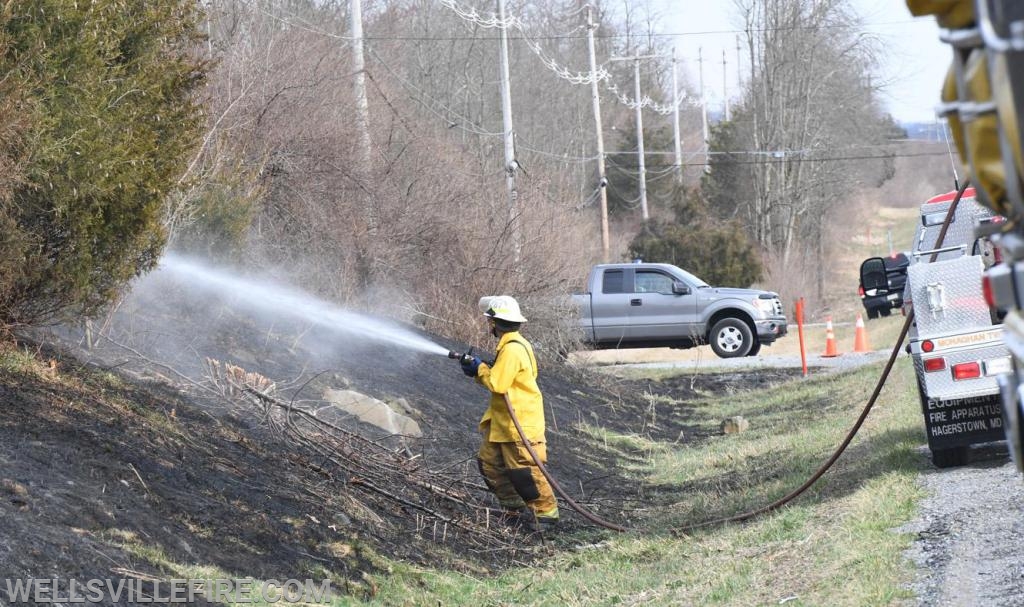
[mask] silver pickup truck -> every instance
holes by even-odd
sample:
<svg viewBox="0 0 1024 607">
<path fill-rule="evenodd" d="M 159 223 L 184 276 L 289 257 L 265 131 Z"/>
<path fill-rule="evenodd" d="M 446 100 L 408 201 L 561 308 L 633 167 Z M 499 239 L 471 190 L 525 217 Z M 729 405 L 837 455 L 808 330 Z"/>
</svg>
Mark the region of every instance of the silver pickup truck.
<svg viewBox="0 0 1024 607">
<path fill-rule="evenodd" d="M 653 263 L 599 264 L 591 270 L 586 293 L 572 295 L 580 310 L 580 321 L 585 341 L 597 348 L 621 348 L 656 347 L 688 348 L 708 343 L 719 357 L 728 358 L 757 355 L 762 345 L 768 345 L 787 333 L 787 320 L 778 294 L 760 290 L 712 287 L 697 277 L 673 265 Z"/>
</svg>

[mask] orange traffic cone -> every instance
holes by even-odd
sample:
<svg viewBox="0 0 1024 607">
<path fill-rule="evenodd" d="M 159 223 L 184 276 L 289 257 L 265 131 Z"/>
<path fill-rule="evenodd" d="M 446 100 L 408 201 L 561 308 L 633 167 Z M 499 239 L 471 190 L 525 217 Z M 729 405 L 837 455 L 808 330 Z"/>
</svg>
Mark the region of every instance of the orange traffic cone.
<svg viewBox="0 0 1024 607">
<path fill-rule="evenodd" d="M 861 314 L 858 312 L 855 331 L 855 338 L 853 352 L 862 353 L 870 352 L 870 348 L 868 344 L 865 326 Z"/>
<path fill-rule="evenodd" d="M 826 324 L 826 349 L 822 357 L 833 357 L 840 356 L 838 352 L 831 318 L 829 317 Z"/>
</svg>

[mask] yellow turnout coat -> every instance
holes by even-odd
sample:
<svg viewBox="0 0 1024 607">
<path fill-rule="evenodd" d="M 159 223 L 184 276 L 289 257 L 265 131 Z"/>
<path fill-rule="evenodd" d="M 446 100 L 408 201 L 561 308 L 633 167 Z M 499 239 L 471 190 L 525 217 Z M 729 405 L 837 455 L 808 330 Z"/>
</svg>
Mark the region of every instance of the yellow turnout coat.
<svg viewBox="0 0 1024 607">
<path fill-rule="evenodd" d="M 518 332 L 510 332 L 502 335 L 497 348 L 497 357 L 492 367 L 482 362 L 478 368 L 477 381 L 491 392 L 489 406 L 480 422 L 480 430 L 490 432 L 483 438 L 492 442 L 519 442 L 521 439 L 508 413 L 503 395 L 508 394 L 517 418 L 522 426 L 527 439 L 532 443 L 543 443 L 545 429 L 542 396 L 536 381 L 538 374 L 536 359 L 531 346 Z"/>
</svg>

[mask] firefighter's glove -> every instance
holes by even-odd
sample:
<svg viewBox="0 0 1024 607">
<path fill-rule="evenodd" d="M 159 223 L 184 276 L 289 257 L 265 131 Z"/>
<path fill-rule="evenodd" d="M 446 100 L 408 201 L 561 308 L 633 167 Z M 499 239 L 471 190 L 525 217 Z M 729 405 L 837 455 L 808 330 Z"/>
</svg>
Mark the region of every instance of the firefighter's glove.
<svg viewBox="0 0 1024 607">
<path fill-rule="evenodd" d="M 461 367 L 464 374 L 469 377 L 477 377 L 478 369 L 481 363 L 481 359 L 476 356 L 469 357 L 467 356 L 460 361 Z"/>
</svg>

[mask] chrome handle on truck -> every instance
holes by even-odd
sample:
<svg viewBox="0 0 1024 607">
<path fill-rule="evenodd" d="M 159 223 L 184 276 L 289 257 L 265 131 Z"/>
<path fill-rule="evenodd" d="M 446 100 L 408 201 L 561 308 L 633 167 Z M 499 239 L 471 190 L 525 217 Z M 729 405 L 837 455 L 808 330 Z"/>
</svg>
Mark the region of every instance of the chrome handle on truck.
<svg viewBox="0 0 1024 607">
<path fill-rule="evenodd" d="M 917 257 L 933 254 L 949 252 L 960 249 L 962 252 L 966 252 L 966 243 L 961 245 L 950 246 L 929 250 L 921 250 L 912 252 L 912 256 Z"/>
<path fill-rule="evenodd" d="M 934 282 L 927 285 L 928 306 L 933 318 L 937 317 L 940 312 L 944 311 L 946 304 L 945 288 L 941 282 Z"/>
<path fill-rule="evenodd" d="M 633 306 L 641 306 L 642 304 L 642 299 L 638 298 L 634 299 L 630 299 L 630 305 Z"/>
</svg>

